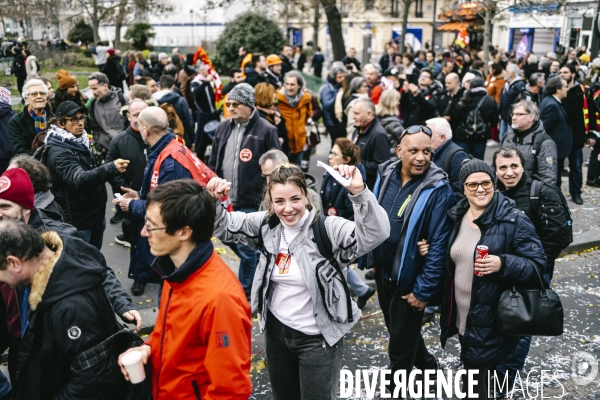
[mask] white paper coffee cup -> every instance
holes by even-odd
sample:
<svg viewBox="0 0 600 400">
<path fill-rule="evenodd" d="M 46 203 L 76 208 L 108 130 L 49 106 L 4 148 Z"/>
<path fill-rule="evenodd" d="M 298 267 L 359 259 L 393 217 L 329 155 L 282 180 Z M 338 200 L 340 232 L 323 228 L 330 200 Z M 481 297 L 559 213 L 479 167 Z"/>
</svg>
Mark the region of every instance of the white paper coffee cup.
<svg viewBox="0 0 600 400">
<path fill-rule="evenodd" d="M 145 372 L 144 365 L 142 361 L 142 351 L 135 350 L 125 354 L 121 359 L 121 362 L 125 368 L 129 375 L 130 381 L 133 385 L 144 381 L 146 377 Z"/>
</svg>

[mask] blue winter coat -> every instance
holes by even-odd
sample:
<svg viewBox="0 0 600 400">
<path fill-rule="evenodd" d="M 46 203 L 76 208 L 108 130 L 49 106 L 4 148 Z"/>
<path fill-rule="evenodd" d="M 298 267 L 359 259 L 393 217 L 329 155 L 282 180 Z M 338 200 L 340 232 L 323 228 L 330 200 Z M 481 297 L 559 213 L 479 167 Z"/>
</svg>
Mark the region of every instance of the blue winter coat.
<svg viewBox="0 0 600 400">
<path fill-rule="evenodd" d="M 451 140 L 447 140 L 435 150 L 431 160 L 438 166 L 443 169 L 446 161 L 446 157 L 449 152 L 456 147 L 460 148 L 452 156 L 449 167 L 449 171 L 444 171 L 447 173 L 450 184 L 455 194 L 457 201 L 461 199 L 461 195 L 463 194 L 463 190 L 461 186 L 459 176 L 463 161 L 472 158 L 466 150 L 457 145 Z"/>
<path fill-rule="evenodd" d="M 339 91 L 340 86 L 333 81 L 330 77 L 327 77 L 320 91 L 320 99 L 322 107 L 323 113 L 323 117 L 324 123 L 326 127 L 332 127 L 336 126 L 335 119 L 335 112 L 334 107 L 336 96 Z"/>
<path fill-rule="evenodd" d="M 533 268 L 534 262 L 542 275 L 546 266 L 546 258 L 543 247 L 529 218 L 515 207 L 515 203 L 500 193 L 495 193 L 491 202 L 481 216 L 474 221 L 481 229 L 481 238 L 478 244 L 488 246 L 489 255 L 498 255 L 502 261 L 502 267 L 498 272 L 481 277 L 474 276 L 470 307 L 467 317 L 465 333 L 461 346 L 461 360 L 470 365 L 478 367 L 494 365 L 506 358 L 514 349 L 519 340 L 519 336 L 510 336 L 499 334 L 496 329 L 497 306 L 502 292 L 512 287 L 513 281 L 517 283 L 533 280 L 539 285 L 537 275 Z M 458 332 L 456 325 L 456 302 L 454 298 L 454 282 L 455 266 L 450 257 L 450 249 L 458 233 L 462 219 L 469 208 L 468 199 L 463 199 L 454 207 L 448 213 L 454 224 L 447 249 L 445 289 L 440 323 L 442 331 L 441 342 L 443 348 L 448 338 Z M 473 262 L 475 262 L 475 249 L 473 249 Z"/>
<path fill-rule="evenodd" d="M 327 216 L 338 216 L 353 221 L 354 219 L 354 211 L 351 200 L 348 196 L 349 191 L 336 181 L 330 174 L 326 172 L 323 177 L 320 194 L 321 201 L 323 209 L 323 214 Z M 363 165 L 361 163 L 357 166 L 364 180 L 366 180 L 366 171 Z"/>
<path fill-rule="evenodd" d="M 151 179 L 155 163 L 159 155 L 162 151 L 175 137 L 171 132 L 162 137 L 159 141 L 149 148 L 148 162 L 145 169 L 142 187 L 139 193 L 140 199 L 131 201 L 129 206 L 131 214 L 136 217 L 135 228 L 135 235 L 132 248 L 130 254 L 129 278 L 146 283 L 160 283 L 160 277 L 151 267 L 155 257 L 151 254 L 148 239 L 141 236 L 141 231 L 143 227 L 146 213 L 146 199 L 150 189 Z M 192 178 L 190 172 L 172 158 L 168 156 L 163 162 L 160 169 L 158 180 L 159 185 L 171 181 L 181 179 Z"/>
<path fill-rule="evenodd" d="M 519 98 L 519 95 L 525 90 L 526 82 L 521 78 L 519 77 L 509 84 L 508 89 L 505 88 L 502 92 L 499 105 L 500 118 L 507 122 L 511 121 L 512 106 L 516 103 Z"/>
<path fill-rule="evenodd" d="M 404 212 L 405 216 L 398 248 L 394 257 L 392 276 L 384 276 L 388 273 L 382 269 L 383 278 L 396 280 L 399 294 L 405 295 L 412 292 L 417 299 L 426 302 L 432 302 L 436 300 L 443 287 L 448 239 L 452 228 L 452 223 L 446 211 L 455 204 L 455 198 L 450 185 L 442 169 L 431 163 L 425 174 L 424 179 L 414 192 Z M 395 196 L 396 193 L 386 192 L 392 173 L 396 175 L 401 167 L 401 161 L 388 161 L 380 166 L 374 193 L 378 199 L 379 205 L 383 203 L 384 196 Z M 417 243 L 424 238 L 431 245 L 428 252 L 424 257 L 419 254 Z M 368 261 L 369 267 L 374 266 L 372 253 Z M 388 214 L 398 210 L 386 210 Z"/>
</svg>

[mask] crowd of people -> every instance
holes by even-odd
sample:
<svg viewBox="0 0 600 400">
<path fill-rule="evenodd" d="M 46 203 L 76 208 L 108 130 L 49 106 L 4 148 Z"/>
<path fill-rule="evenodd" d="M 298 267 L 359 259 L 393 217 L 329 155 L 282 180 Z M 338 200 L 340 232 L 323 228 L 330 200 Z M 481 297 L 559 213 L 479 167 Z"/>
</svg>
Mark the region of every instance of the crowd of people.
<svg viewBox="0 0 600 400">
<path fill-rule="evenodd" d="M 319 93 L 309 92 L 302 70 L 310 61 L 316 73 L 326 66 L 318 49 L 308 59 L 301 50 L 285 44 L 279 54 L 261 55 L 243 47 L 222 91 L 224 108 L 220 111 L 211 66 L 193 55 L 127 53 L 124 58 L 100 42 L 93 49 L 99 71 L 87 76 L 92 98 L 82 95 L 76 78 L 64 69 L 57 72 L 58 90 L 37 77 L 22 80 L 23 111 L 15 115 L 0 91 L 0 132 L 5 140 L 0 152 L 0 294 L 0 349 L 9 349 L 10 382 L 0 379 L 0 399 L 89 398 L 248 398 L 252 390 L 249 375 L 253 311 L 265 336 L 267 369 L 274 399 L 336 399 L 344 349 L 343 338 L 361 318 L 361 310 L 376 291 L 389 335 L 390 370 L 438 369 L 438 363 L 425 346 L 420 327 L 427 321 L 440 321 L 442 347 L 450 336 L 459 335 L 463 368 L 480 371 L 476 398 L 487 398 L 487 371 L 507 372 L 511 382 L 524 365 L 532 337 L 503 335 L 495 329 L 496 305 L 503 290 L 541 277 L 551 286 L 555 260 L 572 239 L 569 205 L 561 190 L 565 159 L 569 159 L 569 193 L 574 204 L 583 204 L 583 146 L 592 146 L 586 185 L 600 188 L 597 131 L 600 58 L 587 72 L 583 55 L 529 55 L 525 61 L 495 50 L 487 67 L 478 53 L 458 49 L 400 54 L 391 42 L 379 63 L 360 64 L 352 48 L 344 59 L 331 64 Z M 114 241 L 131 249 L 128 275 L 133 296 L 143 295 L 147 283 L 160 283 L 158 316 L 152 333 L 144 344 L 130 338 L 127 346 L 119 345 L 123 327 L 113 314 L 140 330 L 143 319 L 102 254 L 109 196 L 105 183 L 110 183 L 116 212 L 108 221 L 123 228 Z M 325 132 L 331 141 L 328 164 L 347 180 L 344 184 L 329 172 L 319 180 L 308 173 L 311 154 Z M 138 351 L 148 375 L 143 385 L 132 385 L 124 356 Z M 240 259 L 238 278 L 213 250 L 213 235 L 229 246 Z M 352 265 L 368 270 L 365 279 L 374 279 L 376 289 L 361 279 Z M 488 246 L 487 258 L 475 258 L 477 246 Z M 489 165 L 484 159 L 487 147 L 497 147 Z"/>
</svg>

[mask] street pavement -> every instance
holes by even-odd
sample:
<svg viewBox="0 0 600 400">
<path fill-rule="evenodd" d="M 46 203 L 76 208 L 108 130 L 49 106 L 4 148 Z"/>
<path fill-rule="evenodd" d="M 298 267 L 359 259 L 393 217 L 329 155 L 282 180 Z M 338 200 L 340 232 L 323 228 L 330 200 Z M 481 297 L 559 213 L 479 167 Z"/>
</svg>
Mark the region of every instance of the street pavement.
<svg viewBox="0 0 600 400">
<path fill-rule="evenodd" d="M 588 385 L 575 385 L 572 375 L 573 356 L 580 351 L 591 354 L 596 360 L 600 359 L 600 321 L 598 317 L 600 301 L 599 265 L 600 261 L 600 189 L 585 187 L 582 194 L 585 204 L 577 207 L 568 197 L 567 178 L 563 178 L 563 188 L 573 214 L 575 241 L 569 251 L 557 260 L 553 288 L 560 296 L 564 307 L 565 323 L 564 334 L 558 337 L 534 337 L 524 373 L 530 372 L 528 384 L 522 385 L 529 388 L 529 396 L 536 397 L 536 385 L 540 380 L 540 370 L 551 370 L 544 373 L 544 396 L 569 399 L 600 399 L 600 378 L 596 377 Z M 387 368 L 388 362 L 387 352 L 389 339 L 376 295 L 363 308 L 363 317 L 344 338 L 344 368 L 351 370 L 362 369 L 373 370 Z M 258 325 L 254 318 L 251 374 L 253 383 L 253 393 L 250 399 L 270 399 L 271 395 L 265 360 L 264 336 L 259 332 Z M 129 250 L 116 243 L 113 238 L 120 232 L 120 225 L 107 224 L 102 251 L 122 284 L 129 290 L 132 282 L 127 276 L 129 260 Z M 425 342 L 429 349 L 437 358 L 442 368 L 455 370 L 460 368 L 458 341 L 456 337 L 450 339 L 445 349 L 441 349 L 439 341 L 440 330 L 438 321 L 434 321 L 423 328 Z M 144 319 L 144 336 L 152 330 L 158 307 L 158 285 L 147 285 L 144 295 L 133 298 Z M 321 181 L 323 170 L 315 165 L 317 160 L 326 162 L 330 144 L 329 137 L 324 137 L 311 160 L 310 173 Z M 237 275 L 239 260 L 228 247 L 215 240 L 215 249 Z M 111 202 L 107 206 L 107 220 L 115 213 Z M 486 161 L 491 162 L 492 155 L 496 148 L 487 148 Z M 354 393 L 351 398 L 368 399 L 364 391 L 358 394 Z M 585 374 L 586 364 L 578 363 L 580 374 Z M 587 374 L 591 373 L 593 363 L 587 363 Z M 518 391 L 513 398 L 523 398 L 522 393 Z M 552 374 L 557 378 L 548 383 Z M 586 148 L 585 154 L 586 160 L 590 152 Z M 357 270 L 360 276 L 364 278 L 364 272 Z M 374 287 L 373 280 L 366 282 Z"/>
</svg>

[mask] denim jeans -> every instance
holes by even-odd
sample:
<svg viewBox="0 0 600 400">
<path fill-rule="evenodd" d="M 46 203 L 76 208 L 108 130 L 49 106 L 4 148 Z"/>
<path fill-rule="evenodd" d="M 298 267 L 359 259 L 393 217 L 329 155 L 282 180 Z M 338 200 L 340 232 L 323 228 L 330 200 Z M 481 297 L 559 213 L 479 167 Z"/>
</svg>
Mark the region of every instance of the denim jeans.
<svg viewBox="0 0 600 400">
<path fill-rule="evenodd" d="M 342 366 L 343 339 L 341 339 L 332 347 L 327 344 L 322 335 L 308 335 L 284 325 L 269 312 L 267 316 L 265 337 L 266 345 L 267 368 L 274 400 L 332 400 L 337 398 L 337 390 L 339 383 L 340 370 Z"/>
<path fill-rule="evenodd" d="M 369 286 L 364 282 L 362 280 L 354 270 L 348 265 L 347 268 L 347 281 L 348 285 L 353 291 L 356 295 L 360 297 L 366 295 L 369 288 Z"/>
<path fill-rule="evenodd" d="M 4 396 L 9 393 L 11 389 L 11 385 L 6 376 L 1 372 L 0 373 L 0 397 Z"/>
<path fill-rule="evenodd" d="M 298 152 L 300 153 L 292 154 L 294 153 L 289 153 L 288 156 L 289 162 L 295 164 L 301 168 L 303 156 L 304 153 L 302 152 Z"/>
<path fill-rule="evenodd" d="M 97 248 L 99 250 L 101 250 L 103 241 L 103 235 L 106 225 L 106 219 L 103 219 L 101 223 L 97 224 L 94 228 L 87 230 L 78 230 L 79 236 L 80 234 L 81 239 Z"/>
<path fill-rule="evenodd" d="M 573 149 L 568 157 L 569 161 L 569 191 L 571 195 L 582 195 L 583 175 L 582 169 L 583 165 L 583 154 L 582 149 Z M 564 169 L 564 158 L 558 158 L 557 186 L 560 188 L 562 183 L 561 177 L 561 173 Z"/>
<path fill-rule="evenodd" d="M 247 297 L 250 297 L 256 268 L 259 260 L 260 252 L 257 251 L 245 245 L 233 243 L 226 243 L 231 249 L 240 259 L 238 278 L 244 290 Z M 257 211 L 257 209 L 249 208 L 235 208 L 235 205 L 233 210 L 248 213 Z"/>
<path fill-rule="evenodd" d="M 499 137 L 499 141 L 500 145 L 502 145 L 504 138 L 505 140 L 507 130 L 510 124 L 510 122 L 505 121 L 501 119 L 500 122 Z"/>
<path fill-rule="evenodd" d="M 482 160 L 484 160 L 486 148 L 486 142 L 466 142 L 456 141 L 455 143 L 464 149 L 469 153 L 475 158 Z"/>
<path fill-rule="evenodd" d="M 532 337 L 530 336 L 523 336 L 520 340 L 517 346 L 509 356 L 496 366 L 496 370 L 501 380 L 504 378 L 505 373 L 508 373 L 508 387 L 512 388 L 517 372 L 520 372 L 524 367 L 526 358 L 530 348 Z"/>
</svg>

